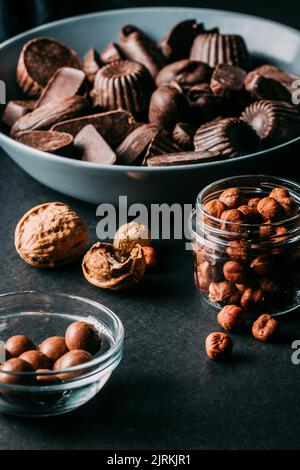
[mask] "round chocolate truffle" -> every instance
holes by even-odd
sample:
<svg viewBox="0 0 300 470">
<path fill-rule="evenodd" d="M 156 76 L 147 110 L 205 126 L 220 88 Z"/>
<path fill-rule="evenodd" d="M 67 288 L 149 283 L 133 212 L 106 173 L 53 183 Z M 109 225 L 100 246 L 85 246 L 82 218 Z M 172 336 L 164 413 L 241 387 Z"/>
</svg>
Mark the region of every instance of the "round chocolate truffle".
<svg viewBox="0 0 300 470">
<path fill-rule="evenodd" d="M 65 335 L 65 339 L 67 346 L 70 350 L 79 350 L 77 349 L 88 351 L 91 355 L 96 353 L 100 350 L 102 340 L 98 330 L 95 327 L 95 326 L 89 323 L 79 321 L 71 324 L 67 329 Z"/>
<path fill-rule="evenodd" d="M 5 346 L 5 350 L 9 353 L 11 357 L 18 357 L 23 353 L 30 350 L 35 350 L 36 348 L 32 341 L 26 336 L 24 335 L 16 335 L 11 337 L 6 341 Z"/>
<path fill-rule="evenodd" d="M 33 376 L 25 376 L 19 375 L 7 374 L 4 372 L 9 372 L 17 374 L 27 372 L 34 372 L 33 367 L 27 362 L 19 358 L 10 359 L 0 366 L 0 383 L 5 384 L 27 384 L 33 381 Z"/>
<path fill-rule="evenodd" d="M 55 362 L 53 369 L 58 371 L 68 369 L 75 366 L 85 363 L 89 361 L 94 357 L 88 352 L 83 350 L 72 350 L 67 353 Z M 87 368 L 82 370 L 76 371 L 58 374 L 58 378 L 61 380 L 69 380 L 75 377 L 79 376 L 83 373 L 87 372 Z"/>
<path fill-rule="evenodd" d="M 66 338 L 58 336 L 54 336 L 48 338 L 42 342 L 39 346 L 39 350 L 49 358 L 53 363 L 57 361 L 61 356 L 68 352 L 68 348 L 66 344 L 65 339 Z"/>
<path fill-rule="evenodd" d="M 51 363 L 50 359 L 44 354 L 40 351 L 34 350 L 30 350 L 32 351 L 27 351 L 22 354 L 19 358 L 30 364 L 34 370 L 41 369 L 47 369 L 50 367 Z"/>
</svg>

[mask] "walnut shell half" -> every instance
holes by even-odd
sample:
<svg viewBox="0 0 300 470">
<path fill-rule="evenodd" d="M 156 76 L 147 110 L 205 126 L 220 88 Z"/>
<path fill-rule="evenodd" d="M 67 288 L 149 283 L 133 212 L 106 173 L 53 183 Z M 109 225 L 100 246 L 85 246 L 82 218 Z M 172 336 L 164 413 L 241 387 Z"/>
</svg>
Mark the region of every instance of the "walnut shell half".
<svg viewBox="0 0 300 470">
<path fill-rule="evenodd" d="M 82 265 L 83 273 L 88 282 L 100 288 L 115 290 L 119 290 L 128 288 L 138 283 L 144 275 L 146 267 L 146 263 L 141 245 L 135 245 L 131 250 L 129 254 L 124 255 L 111 244 L 107 243 L 98 242 L 86 253 Z"/>
<path fill-rule="evenodd" d="M 15 231 L 15 246 L 18 253 L 26 262 L 32 266 L 42 268 L 56 268 L 70 263 L 84 252 L 88 241 L 88 231 L 86 225 L 83 223 L 78 214 L 67 205 L 61 202 L 52 202 L 43 204 L 35 207 L 28 211 L 19 222 Z"/>
</svg>

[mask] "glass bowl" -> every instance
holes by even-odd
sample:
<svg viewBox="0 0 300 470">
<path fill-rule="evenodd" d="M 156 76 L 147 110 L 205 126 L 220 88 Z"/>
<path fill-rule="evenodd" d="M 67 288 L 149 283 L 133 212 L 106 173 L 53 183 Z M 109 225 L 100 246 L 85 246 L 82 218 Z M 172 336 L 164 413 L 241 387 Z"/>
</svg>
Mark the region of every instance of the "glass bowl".
<svg viewBox="0 0 300 470">
<path fill-rule="evenodd" d="M 70 372 L 70 379 L 57 382 L 53 381 L 53 376 L 58 375 L 60 371 L 51 371 L 37 374 L 43 377 L 43 381 L 36 382 L 36 372 L 10 373 L 20 380 L 19 384 L 0 383 L 0 412 L 20 416 L 37 417 L 57 415 L 69 412 L 83 405 L 96 395 L 105 384 L 114 370 L 120 363 L 123 351 L 124 329 L 121 321 L 113 312 L 100 303 L 87 299 L 69 295 L 33 292 L 21 292 L 0 295 L 0 340 L 5 341 L 12 336 L 21 334 L 28 336 L 37 346 L 46 338 L 53 336 L 63 336 L 67 327 L 75 321 L 82 321 L 92 323 L 102 335 L 103 341 L 99 352 L 89 362 L 64 370 L 64 373 Z"/>
</svg>

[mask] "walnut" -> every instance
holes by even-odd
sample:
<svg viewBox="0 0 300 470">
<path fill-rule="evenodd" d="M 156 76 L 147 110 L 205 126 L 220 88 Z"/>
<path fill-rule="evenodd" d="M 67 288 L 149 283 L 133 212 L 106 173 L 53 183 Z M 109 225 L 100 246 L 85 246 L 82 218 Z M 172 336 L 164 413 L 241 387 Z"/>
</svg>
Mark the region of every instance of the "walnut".
<svg viewBox="0 0 300 470">
<path fill-rule="evenodd" d="M 215 303 L 225 301 L 229 299 L 236 291 L 235 286 L 229 282 L 227 281 L 222 281 L 220 282 L 211 282 L 210 286 L 209 287 L 209 299 L 213 302 Z"/>
<path fill-rule="evenodd" d="M 228 261 L 224 264 L 223 269 L 223 273 L 226 280 L 233 283 L 238 284 L 244 284 L 248 274 L 248 269 L 247 265 L 239 261 Z"/>
<path fill-rule="evenodd" d="M 233 348 L 233 344 L 231 339 L 228 334 L 219 332 L 212 332 L 206 339 L 205 346 L 206 352 L 209 358 L 213 360 L 226 360 L 230 358 Z"/>
<path fill-rule="evenodd" d="M 115 248 L 123 253 L 130 253 L 133 247 L 137 244 L 144 246 L 151 246 L 151 234 L 147 226 L 138 223 L 134 221 L 120 227 L 115 235 L 113 244 Z"/>
<path fill-rule="evenodd" d="M 242 295 L 240 303 L 241 303 L 241 307 L 246 310 L 255 309 L 260 309 L 264 306 L 266 294 L 262 289 L 247 288 Z"/>
<path fill-rule="evenodd" d="M 83 273 L 88 282 L 98 287 L 106 289 L 117 290 L 128 288 L 138 283 L 143 277 L 145 272 L 146 264 L 142 248 L 140 245 L 136 244 L 129 254 L 125 254 L 118 250 L 116 250 L 112 244 L 98 242 L 86 253 L 82 265 Z"/>
<path fill-rule="evenodd" d="M 277 320 L 270 315 L 265 313 L 265 314 L 261 315 L 253 324 L 252 329 L 253 336 L 257 339 L 261 341 L 267 341 L 272 337 L 273 337 L 276 332 L 278 328 L 278 324 Z"/>
<path fill-rule="evenodd" d="M 282 208 L 280 204 L 274 199 L 270 197 L 266 197 L 262 199 L 261 199 L 257 206 L 257 210 L 262 217 L 264 221 L 279 221 L 282 215 Z"/>
<path fill-rule="evenodd" d="M 236 208 L 244 204 L 245 200 L 245 198 L 242 192 L 239 188 L 229 188 L 225 190 L 224 190 L 218 199 L 222 202 L 230 209 Z"/>
<path fill-rule="evenodd" d="M 217 199 L 215 199 L 209 202 L 204 205 L 204 210 L 207 214 L 216 218 L 220 219 L 222 214 L 227 208 L 227 207 L 224 203 Z"/>
<path fill-rule="evenodd" d="M 88 231 L 86 225 L 83 223 L 78 214 L 67 205 L 61 202 L 53 202 L 40 205 L 33 208 L 26 213 L 19 222 L 15 231 L 15 247 L 20 256 L 30 265 L 41 268 L 56 268 L 70 263 L 83 254 L 88 241 Z"/>
<path fill-rule="evenodd" d="M 235 305 L 230 304 L 226 306 L 218 313 L 217 320 L 220 326 L 226 330 L 230 330 L 232 331 L 241 329 L 245 324 L 246 318 L 243 309 Z"/>
</svg>

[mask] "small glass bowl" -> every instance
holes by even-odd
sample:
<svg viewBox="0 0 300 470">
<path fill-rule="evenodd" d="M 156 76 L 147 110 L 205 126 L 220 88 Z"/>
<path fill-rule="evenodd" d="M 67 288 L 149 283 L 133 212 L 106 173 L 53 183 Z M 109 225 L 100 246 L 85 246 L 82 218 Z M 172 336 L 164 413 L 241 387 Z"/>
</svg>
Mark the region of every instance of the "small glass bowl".
<svg viewBox="0 0 300 470">
<path fill-rule="evenodd" d="M 14 374 L 26 378 L 26 384 L 6 384 L 0 383 L 0 412 L 19 416 L 38 417 L 57 415 L 69 412 L 83 405 L 96 395 L 105 384 L 114 370 L 119 364 L 122 358 L 124 335 L 124 329 L 121 321 L 113 312 L 100 303 L 87 299 L 69 295 L 33 292 L 22 292 L 0 295 L 0 340 L 5 341 L 12 336 L 20 334 L 28 336 L 37 346 L 45 339 L 52 336 L 63 336 L 67 327 L 75 321 L 82 321 L 92 323 L 101 334 L 103 339 L 100 351 L 89 362 L 64 370 L 64 372 L 70 372 L 70 380 L 55 382 L 50 380 L 61 371 L 44 372 L 37 375 L 43 375 L 43 382 L 36 382 L 36 372 Z M 33 382 L 28 386 L 28 381 Z"/>
</svg>

